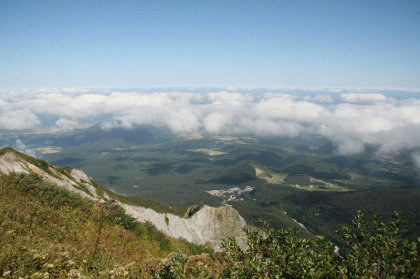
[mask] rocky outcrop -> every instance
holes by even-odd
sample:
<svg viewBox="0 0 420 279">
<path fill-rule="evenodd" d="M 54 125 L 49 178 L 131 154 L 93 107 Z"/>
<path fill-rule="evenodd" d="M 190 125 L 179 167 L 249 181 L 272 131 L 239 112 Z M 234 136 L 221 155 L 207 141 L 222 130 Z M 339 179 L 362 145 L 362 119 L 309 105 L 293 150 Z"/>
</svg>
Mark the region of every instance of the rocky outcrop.
<svg viewBox="0 0 420 279">
<path fill-rule="evenodd" d="M 194 214 L 199 210 L 201 209 L 201 206 L 197 205 L 191 205 L 193 206 L 189 206 L 186 211 L 184 215 L 184 218 L 188 218 L 192 216 Z"/>
<path fill-rule="evenodd" d="M 68 176 L 60 172 L 52 166 L 42 161 L 35 159 L 31 162 L 28 161 L 19 156 L 19 153 L 12 151 L 8 151 L 0 156 L 0 173 L 6 174 L 14 172 L 15 173 L 28 173 L 32 172 L 41 176 L 44 180 L 62 187 L 70 191 L 75 192 L 86 198 L 95 199 L 101 198 L 96 193 L 95 187 L 90 183 L 90 179 L 83 171 L 77 170 L 73 170 Z M 43 169 L 36 165 L 36 162 L 42 162 L 43 167 L 48 169 Z M 87 179 L 83 181 L 80 177 Z"/>
<path fill-rule="evenodd" d="M 216 251 L 221 251 L 220 240 L 225 239 L 232 237 L 236 238 L 238 244 L 242 247 L 246 247 L 246 238 L 242 228 L 247 225 L 245 221 L 236 210 L 229 206 L 224 206 L 216 208 L 205 205 L 190 218 L 184 218 L 171 214 L 165 214 L 159 213 L 147 208 L 129 205 L 119 202 L 119 205 L 125 209 L 126 213 L 141 222 L 148 221 L 152 223 L 160 230 L 168 235 L 178 238 L 183 238 L 190 242 L 198 244 L 207 245 L 211 246 Z"/>
<path fill-rule="evenodd" d="M 246 238 L 242 228 L 247 225 L 245 221 L 236 210 L 229 206 L 224 206 L 216 208 L 204 205 L 201 209 L 196 207 L 189 207 L 184 218 L 171 214 L 160 213 L 148 208 L 130 205 L 117 200 L 117 202 L 124 209 L 126 213 L 140 222 L 148 221 L 155 225 L 157 229 L 175 238 L 182 238 L 193 243 L 211 246 L 215 251 L 221 251 L 220 243 L 221 239 L 233 237 L 237 239 L 238 244 L 242 247 L 246 246 Z M 0 173 L 7 174 L 12 172 L 19 173 L 28 173 L 33 172 L 41 176 L 45 180 L 76 193 L 93 200 L 106 200 L 110 199 L 106 193 L 102 196 L 97 195 L 97 190 L 92 181 L 83 171 L 74 169 L 69 172 L 61 172 L 45 162 L 35 159 L 28 161 L 17 152 L 11 149 L 2 149 L 0 155 Z"/>
<path fill-rule="evenodd" d="M 15 152 L 5 152 L 0 158 L 0 173 L 4 173 L 7 174 L 12 172 L 19 173 L 29 173 L 27 164 L 25 164 L 20 160 L 19 159 Z"/>
</svg>

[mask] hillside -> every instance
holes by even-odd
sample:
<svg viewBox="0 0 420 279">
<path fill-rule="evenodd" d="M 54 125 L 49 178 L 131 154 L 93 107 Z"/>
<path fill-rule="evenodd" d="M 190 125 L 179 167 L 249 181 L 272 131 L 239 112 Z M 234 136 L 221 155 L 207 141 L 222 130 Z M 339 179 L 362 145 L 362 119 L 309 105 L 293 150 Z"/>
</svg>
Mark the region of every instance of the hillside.
<svg viewBox="0 0 420 279">
<path fill-rule="evenodd" d="M 56 185 L 94 201 L 108 202 L 112 201 L 119 206 L 124 209 L 125 213 L 140 222 L 150 222 L 159 230 L 170 236 L 177 238 L 181 238 L 193 243 L 201 245 L 207 245 L 216 250 L 220 250 L 220 241 L 224 238 L 235 237 L 239 242 L 244 244 L 245 237 L 242 229 L 246 224 L 243 218 L 232 208 L 227 206 L 216 208 L 210 207 L 205 205 L 193 215 L 186 218 L 174 214 L 179 213 L 179 209 L 168 207 L 157 202 L 153 203 L 147 200 L 122 196 L 116 194 L 99 185 L 89 177 L 82 171 L 70 168 L 55 168 L 44 161 L 32 158 L 16 151 L 10 148 L 0 149 L 0 172 L 4 174 L 15 173 L 22 173 L 26 174 L 33 173 L 38 175 L 45 181 Z M 154 206 L 151 209 L 143 206 L 148 205 Z"/>
<path fill-rule="evenodd" d="M 174 257 L 170 252 L 182 250 L 186 256 L 206 252 L 201 257 L 203 261 L 219 262 L 209 254 L 209 249 L 167 236 L 156 229 L 150 222 L 140 223 L 133 218 L 125 214 L 121 207 L 111 202 L 93 201 L 44 181 L 38 174 L 19 174 L 2 175 L 0 182 L 0 209 L 1 213 L 0 236 L 0 277 L 5 278 L 82 278 L 79 276 L 97 277 L 126 276 L 146 278 L 152 274 L 157 273 L 164 259 Z"/>
</svg>

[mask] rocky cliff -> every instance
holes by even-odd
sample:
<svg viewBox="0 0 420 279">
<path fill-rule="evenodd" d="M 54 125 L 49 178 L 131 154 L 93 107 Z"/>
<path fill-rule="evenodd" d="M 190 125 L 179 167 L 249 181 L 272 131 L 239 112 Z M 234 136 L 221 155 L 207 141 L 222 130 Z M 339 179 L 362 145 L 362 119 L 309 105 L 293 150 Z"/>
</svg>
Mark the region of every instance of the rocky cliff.
<svg viewBox="0 0 420 279">
<path fill-rule="evenodd" d="M 220 241 L 224 238 L 235 237 L 240 245 L 244 247 L 246 239 L 244 232 L 242 230 L 246 223 L 236 210 L 228 206 L 224 206 L 216 208 L 208 206 L 204 206 L 193 215 L 187 218 L 183 218 L 172 214 L 167 214 L 159 213 L 149 208 L 130 205 L 117 200 L 118 204 L 131 216 L 140 222 L 150 221 L 156 228 L 170 236 L 178 238 L 183 238 L 192 243 L 208 245 L 217 251 L 221 250 L 220 245 Z M 110 196 L 99 189 L 96 183 L 82 171 L 70 168 L 62 169 L 58 169 L 41 160 L 30 157 L 16 151 L 10 148 L 0 149 L 0 173 L 7 174 L 12 172 L 19 173 L 28 173 L 32 172 L 37 174 L 47 181 L 71 191 L 93 200 L 111 200 Z"/>
</svg>

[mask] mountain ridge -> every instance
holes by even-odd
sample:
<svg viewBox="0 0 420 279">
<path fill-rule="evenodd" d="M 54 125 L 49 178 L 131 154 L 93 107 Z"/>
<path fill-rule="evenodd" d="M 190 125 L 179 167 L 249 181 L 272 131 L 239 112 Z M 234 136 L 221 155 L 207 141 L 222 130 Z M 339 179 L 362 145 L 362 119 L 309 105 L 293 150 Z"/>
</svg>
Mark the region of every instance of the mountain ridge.
<svg viewBox="0 0 420 279">
<path fill-rule="evenodd" d="M 221 251 L 220 243 L 222 239 L 234 237 L 241 246 L 244 247 L 246 238 L 242 228 L 246 226 L 246 222 L 239 214 L 236 210 L 228 206 L 224 206 L 216 208 L 205 205 L 193 215 L 189 218 L 185 218 L 169 213 L 160 213 L 152 209 L 127 203 L 118 198 L 116 194 L 99 185 L 84 173 L 83 171 L 67 167 L 63 168 L 56 168 L 44 161 L 33 158 L 8 147 L 0 150 L 0 173 L 6 174 L 13 173 L 36 173 L 45 180 L 70 191 L 92 200 L 107 201 L 113 200 L 124 209 L 127 214 L 140 222 L 151 222 L 159 230 L 170 236 L 177 238 L 182 238 L 190 242 L 201 245 L 207 245 L 211 247 L 216 251 Z"/>
</svg>

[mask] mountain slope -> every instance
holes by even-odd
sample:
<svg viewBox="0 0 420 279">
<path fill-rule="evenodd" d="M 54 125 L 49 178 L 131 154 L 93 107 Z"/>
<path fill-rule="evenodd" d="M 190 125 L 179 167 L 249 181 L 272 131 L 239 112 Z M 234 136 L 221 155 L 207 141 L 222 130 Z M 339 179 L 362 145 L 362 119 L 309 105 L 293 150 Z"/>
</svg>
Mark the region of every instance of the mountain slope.
<svg viewBox="0 0 420 279">
<path fill-rule="evenodd" d="M 158 265 L 159 258 L 168 255 L 168 249 L 172 244 L 169 239 L 165 237 L 150 239 L 159 232 L 151 227 L 143 226 L 137 226 L 115 206 L 89 200 L 55 185 L 46 182 L 36 174 L 12 173 L 8 175 L 2 175 L 0 181 L 0 210 L 1 214 L 0 233 L 0 278 L 80 278 L 80 276 L 98 276 L 108 277 L 117 270 L 142 277 L 145 271 L 154 266 Z M 135 261 L 131 268 L 125 264 Z M 145 258 L 155 259 L 146 263 Z M 115 218 L 120 218 L 121 222 L 117 223 Z"/>
<path fill-rule="evenodd" d="M 220 245 L 220 241 L 224 238 L 235 237 L 240 245 L 245 246 L 245 236 L 242 229 L 246 224 L 243 218 L 233 208 L 226 206 L 218 208 L 204 206 L 190 218 L 183 218 L 170 213 L 159 213 L 152 209 L 134 205 L 124 201 L 125 199 L 105 189 L 97 184 L 82 171 L 69 168 L 55 168 L 44 161 L 32 158 L 16 151 L 10 148 L 5 148 L 0 151 L 0 173 L 6 174 L 13 173 L 35 173 L 47 181 L 75 193 L 92 200 L 109 201 L 113 201 L 124 209 L 127 214 L 141 222 L 149 222 L 156 226 L 157 229 L 175 238 L 182 238 L 193 243 L 203 245 L 208 245 L 217 251 L 221 250 Z"/>
</svg>

